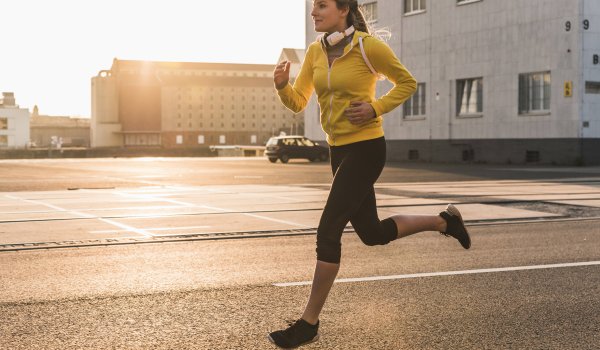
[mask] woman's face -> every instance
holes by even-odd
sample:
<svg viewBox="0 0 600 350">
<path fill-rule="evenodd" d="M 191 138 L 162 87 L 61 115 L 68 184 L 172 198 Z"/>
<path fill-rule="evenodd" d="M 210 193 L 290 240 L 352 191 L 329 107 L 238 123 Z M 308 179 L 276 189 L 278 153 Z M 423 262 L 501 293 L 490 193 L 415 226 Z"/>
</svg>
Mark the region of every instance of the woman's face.
<svg viewBox="0 0 600 350">
<path fill-rule="evenodd" d="M 334 0 L 313 0 L 313 8 L 311 13 L 314 23 L 314 28 L 316 32 L 323 32 L 332 33 L 338 31 L 345 31 L 347 22 L 346 20 L 349 9 L 347 8 L 341 10 L 337 8 L 336 1 Z"/>
</svg>

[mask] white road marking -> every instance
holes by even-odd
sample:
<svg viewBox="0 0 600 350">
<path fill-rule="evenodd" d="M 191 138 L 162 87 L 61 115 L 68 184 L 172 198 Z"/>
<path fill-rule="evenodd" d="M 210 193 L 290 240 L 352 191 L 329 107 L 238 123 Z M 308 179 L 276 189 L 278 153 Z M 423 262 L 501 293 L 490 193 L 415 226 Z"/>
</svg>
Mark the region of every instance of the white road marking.
<svg viewBox="0 0 600 350">
<path fill-rule="evenodd" d="M 36 200 L 25 199 L 11 195 L 4 196 L 11 199 L 23 201 L 31 204 L 40 205 L 48 207 L 57 211 L 63 212 L 67 212 L 80 217 L 85 218 L 96 218 L 93 215 L 73 210 L 70 210 L 56 206 L 51 204 Z"/>
<path fill-rule="evenodd" d="M 164 231 L 177 230 L 192 229 L 205 228 L 209 228 L 213 226 L 188 226 L 186 227 L 174 227 L 152 228 L 146 228 L 143 230 L 150 231 Z M 89 233 L 111 233 L 128 232 L 128 230 L 98 230 L 94 231 L 89 231 Z"/>
<path fill-rule="evenodd" d="M 134 227 L 111 220 L 107 219 L 104 219 L 94 215 L 66 209 L 51 204 L 36 200 L 31 200 L 18 197 L 10 195 L 6 195 L 6 197 L 12 199 L 45 206 L 56 210 L 62 212 L 66 212 L 83 218 L 96 219 L 100 221 L 123 229 L 128 231 L 137 233 L 146 237 L 150 237 L 155 236 L 149 232 L 142 229 L 138 229 Z"/>
<path fill-rule="evenodd" d="M 287 225 L 296 226 L 306 228 L 313 228 L 310 226 L 289 221 L 276 219 L 260 215 L 253 214 L 247 213 L 238 213 L 247 216 L 269 221 L 286 224 Z M 209 206 L 199 206 L 208 209 L 210 209 L 223 212 L 230 212 L 231 210 Z"/>
<path fill-rule="evenodd" d="M 204 208 L 226 213 L 228 212 L 232 212 L 233 210 L 204 205 L 200 205 L 192 203 L 175 200 L 161 199 L 164 201 L 190 208 Z M 293 226 L 305 228 L 311 228 L 313 227 L 294 222 L 283 220 L 281 220 L 265 216 L 248 213 L 241 213 L 237 212 L 236 214 L 239 214 L 259 219 L 264 220 L 280 223 Z M 113 191 L 113 193 L 123 197 L 138 198 L 147 198 L 152 201 L 155 197 L 150 194 L 139 195 L 129 194 L 124 192 L 118 191 Z"/>
<path fill-rule="evenodd" d="M 591 261 L 587 262 L 565 263 L 555 264 L 524 266 L 510 267 L 496 268 L 480 269 L 456 271 L 422 273 L 399 275 L 379 276 L 356 278 L 350 278 L 336 279 L 334 283 L 343 283 L 356 282 L 373 281 L 417 278 L 459 275 L 474 274 L 501 272 L 514 271 L 533 270 L 572 267 L 591 266 L 600 265 L 600 261 Z M 276 283 L 272 285 L 280 287 L 300 286 L 311 285 L 313 281 L 304 281 L 302 282 Z"/>
</svg>

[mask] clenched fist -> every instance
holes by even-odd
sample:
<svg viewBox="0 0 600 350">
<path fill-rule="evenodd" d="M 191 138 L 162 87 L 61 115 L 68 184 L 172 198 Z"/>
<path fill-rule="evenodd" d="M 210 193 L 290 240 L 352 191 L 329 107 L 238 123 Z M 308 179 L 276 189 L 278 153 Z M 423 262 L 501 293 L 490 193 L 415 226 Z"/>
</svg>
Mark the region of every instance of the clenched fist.
<svg viewBox="0 0 600 350">
<path fill-rule="evenodd" d="M 284 88 L 288 84 L 289 80 L 290 73 L 290 69 L 291 61 L 283 61 L 277 65 L 274 71 L 274 81 L 275 87 L 279 90 Z"/>
</svg>

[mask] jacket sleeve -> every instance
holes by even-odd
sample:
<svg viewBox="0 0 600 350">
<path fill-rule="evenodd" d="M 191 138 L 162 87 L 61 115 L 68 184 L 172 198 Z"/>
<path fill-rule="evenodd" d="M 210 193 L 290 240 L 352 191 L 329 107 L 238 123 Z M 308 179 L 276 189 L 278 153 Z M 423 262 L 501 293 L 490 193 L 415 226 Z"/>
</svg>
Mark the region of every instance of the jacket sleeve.
<svg viewBox="0 0 600 350">
<path fill-rule="evenodd" d="M 276 91 L 282 103 L 289 109 L 295 113 L 298 113 L 305 109 L 314 90 L 313 75 L 313 68 L 311 50 L 311 45 L 307 50 L 306 54 L 299 73 L 294 82 L 293 87 L 289 82 L 284 88 Z"/>
<path fill-rule="evenodd" d="M 383 75 L 394 84 L 393 88 L 385 95 L 372 103 L 372 105 L 378 117 L 391 111 L 400 105 L 412 96 L 417 88 L 417 81 L 411 74 L 402 64 L 389 46 L 381 40 L 371 38 L 369 47 L 365 44 L 366 53 L 374 68 L 378 73 Z"/>
</svg>

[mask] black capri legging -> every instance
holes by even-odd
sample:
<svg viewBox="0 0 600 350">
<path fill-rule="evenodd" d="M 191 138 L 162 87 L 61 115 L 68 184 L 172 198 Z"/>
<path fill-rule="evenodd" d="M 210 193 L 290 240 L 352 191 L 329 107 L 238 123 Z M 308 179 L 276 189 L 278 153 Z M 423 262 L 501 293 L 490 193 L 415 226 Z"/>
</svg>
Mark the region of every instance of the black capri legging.
<svg viewBox="0 0 600 350">
<path fill-rule="evenodd" d="M 380 175 L 385 164 L 386 154 L 386 145 L 384 137 L 358 142 L 347 145 L 330 147 L 331 164 L 334 177 L 328 199 L 322 214 L 317 232 L 317 260 L 332 263 L 339 263 L 341 255 L 341 236 L 346 225 L 349 221 L 364 244 L 371 246 L 376 245 L 384 245 L 397 238 L 397 228 L 395 222 L 390 218 L 380 221 L 377 213 L 375 193 L 373 185 Z"/>
</svg>

